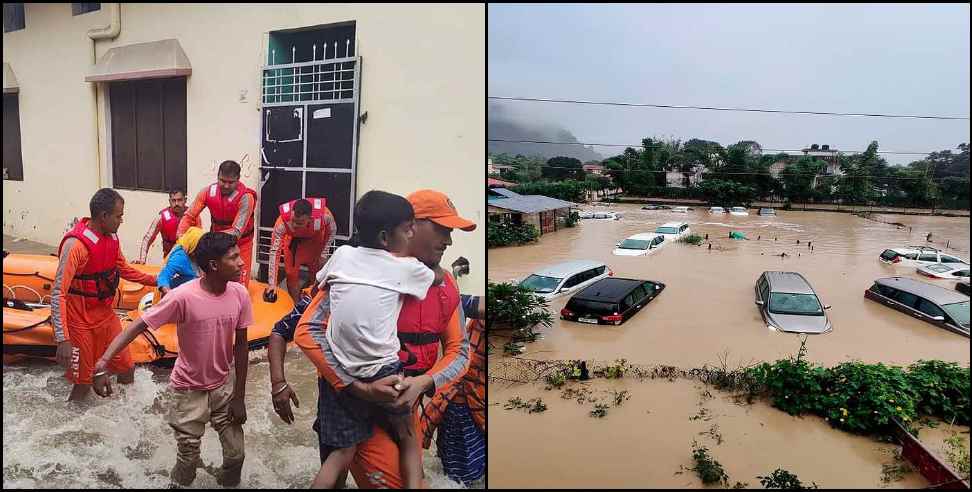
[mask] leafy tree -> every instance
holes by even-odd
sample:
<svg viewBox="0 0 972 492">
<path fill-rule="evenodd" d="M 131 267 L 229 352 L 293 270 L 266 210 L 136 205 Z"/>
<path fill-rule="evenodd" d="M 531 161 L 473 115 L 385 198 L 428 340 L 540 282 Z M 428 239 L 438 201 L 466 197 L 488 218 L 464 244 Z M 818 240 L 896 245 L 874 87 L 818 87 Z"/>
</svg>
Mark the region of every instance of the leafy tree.
<svg viewBox="0 0 972 492">
<path fill-rule="evenodd" d="M 793 201 L 805 201 L 811 197 L 813 192 L 814 177 L 825 169 L 826 163 L 808 156 L 803 156 L 794 164 L 788 167 L 779 174 L 782 181 L 786 198 Z"/>
<path fill-rule="evenodd" d="M 711 203 L 716 204 L 733 206 L 743 204 L 747 205 L 752 202 L 755 197 L 755 188 L 751 186 L 745 185 L 731 181 L 715 179 L 705 179 L 697 187 L 700 193 Z"/>
<path fill-rule="evenodd" d="M 568 157 L 559 156 L 551 158 L 547 161 L 546 166 L 542 168 L 542 177 L 557 180 L 570 179 L 582 181 L 585 174 L 582 169 L 582 164 L 579 159 Z"/>
<path fill-rule="evenodd" d="M 575 181 L 563 181 L 559 182 L 529 182 L 521 183 L 511 188 L 512 191 L 524 195 L 541 195 L 568 201 L 577 202 L 584 201 L 585 196 L 586 186 L 583 182 Z"/>
<path fill-rule="evenodd" d="M 849 203 L 869 203 L 879 196 L 875 186 L 881 178 L 889 176 L 893 172 L 888 166 L 886 160 L 880 157 L 877 153 L 879 146 L 877 141 L 872 141 L 865 152 L 846 157 L 841 164 L 844 175 L 839 181 L 837 187 L 838 196 Z"/>
</svg>

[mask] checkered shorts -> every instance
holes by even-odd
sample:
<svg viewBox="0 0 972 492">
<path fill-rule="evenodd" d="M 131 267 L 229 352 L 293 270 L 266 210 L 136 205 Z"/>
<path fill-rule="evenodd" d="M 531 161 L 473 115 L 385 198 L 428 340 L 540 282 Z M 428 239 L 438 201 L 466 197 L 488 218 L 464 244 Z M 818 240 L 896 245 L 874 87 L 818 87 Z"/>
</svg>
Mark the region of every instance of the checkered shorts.
<svg viewBox="0 0 972 492">
<path fill-rule="evenodd" d="M 374 424 L 384 425 L 383 417 L 397 413 L 376 403 L 359 399 L 353 396 L 347 391 L 336 391 L 324 378 L 319 378 L 318 415 L 313 427 L 319 436 L 319 443 L 322 447 L 339 448 L 351 447 L 368 439 L 372 436 Z M 395 374 L 402 373 L 403 367 L 401 362 L 396 361 L 381 368 L 375 376 L 368 378 L 360 378 L 361 382 L 371 382 Z M 411 412 L 407 410 L 400 414 L 407 414 Z"/>
</svg>

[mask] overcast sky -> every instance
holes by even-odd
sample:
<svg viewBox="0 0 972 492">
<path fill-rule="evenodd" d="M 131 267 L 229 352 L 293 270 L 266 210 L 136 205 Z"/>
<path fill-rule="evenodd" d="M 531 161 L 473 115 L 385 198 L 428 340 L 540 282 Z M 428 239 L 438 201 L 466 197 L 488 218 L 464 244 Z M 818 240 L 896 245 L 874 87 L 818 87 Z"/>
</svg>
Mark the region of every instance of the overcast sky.
<svg viewBox="0 0 972 492">
<path fill-rule="evenodd" d="M 808 5 L 727 5 L 689 4 L 651 5 L 488 5 L 488 95 L 643 103 L 865 113 L 970 116 L 970 9 L 968 4 Z M 725 145 L 741 140 L 757 140 L 764 148 L 799 149 L 818 142 L 838 149 L 863 150 L 871 140 L 879 140 L 881 150 L 921 152 L 954 148 L 970 139 L 969 120 L 929 120 L 746 113 L 676 109 L 632 108 L 529 102 L 502 102 L 505 110 L 529 121 L 560 123 L 582 142 L 636 144 L 645 136 L 709 139 Z M 921 157 L 884 155 L 892 163 L 906 163 Z M 605 157 L 622 152 L 623 148 L 594 147 Z"/>
</svg>

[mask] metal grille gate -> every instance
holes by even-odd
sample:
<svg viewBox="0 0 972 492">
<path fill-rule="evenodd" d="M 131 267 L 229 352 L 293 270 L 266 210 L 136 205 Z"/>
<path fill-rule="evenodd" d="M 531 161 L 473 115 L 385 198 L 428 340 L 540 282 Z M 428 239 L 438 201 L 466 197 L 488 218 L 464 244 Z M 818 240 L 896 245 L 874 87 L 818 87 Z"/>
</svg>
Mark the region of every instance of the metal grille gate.
<svg viewBox="0 0 972 492">
<path fill-rule="evenodd" d="M 258 279 L 266 282 L 272 229 L 278 215 L 278 204 L 294 199 L 311 196 L 325 197 L 337 223 L 336 242 L 347 242 L 353 231 L 353 209 L 355 197 L 356 155 L 360 90 L 361 58 L 355 54 L 354 27 L 353 23 L 331 28 L 314 29 L 271 36 L 268 64 L 263 67 L 261 141 L 260 223 L 258 229 L 257 247 Z"/>
</svg>

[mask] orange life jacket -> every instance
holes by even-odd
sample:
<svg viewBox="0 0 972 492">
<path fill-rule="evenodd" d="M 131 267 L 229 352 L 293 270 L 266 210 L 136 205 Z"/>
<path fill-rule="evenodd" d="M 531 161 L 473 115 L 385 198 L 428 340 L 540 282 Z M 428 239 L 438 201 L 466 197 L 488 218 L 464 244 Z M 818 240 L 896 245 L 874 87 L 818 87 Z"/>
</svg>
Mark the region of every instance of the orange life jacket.
<svg viewBox="0 0 972 492">
<path fill-rule="evenodd" d="M 442 284 L 430 287 L 424 300 L 420 301 L 412 296 L 405 296 L 398 320 L 398 337 L 402 345 L 399 355 L 405 366 L 405 370 L 413 373 L 423 373 L 432 367 L 438 358 L 438 352 L 441 336 L 459 305 L 459 292 L 450 275 L 446 275 Z"/>
<path fill-rule="evenodd" d="M 326 198 L 317 198 L 309 197 L 305 199 L 311 203 L 311 220 L 307 226 L 296 229 L 292 227 L 291 220 L 294 214 L 293 208 L 294 204 L 297 200 L 293 200 L 284 203 L 279 206 L 280 217 L 282 218 L 288 234 L 295 238 L 307 238 L 312 237 L 324 230 L 325 236 L 329 235 L 332 231 L 327 231 L 327 224 L 325 218 L 327 213 Z"/>
<path fill-rule="evenodd" d="M 207 194 L 205 203 L 210 212 L 212 221 L 212 231 L 219 232 L 231 229 L 240 207 L 240 201 L 245 194 L 250 194 L 253 198 L 253 208 L 241 233 L 241 239 L 253 234 L 254 228 L 254 214 L 256 206 L 257 195 L 255 191 L 245 186 L 242 182 L 238 182 L 236 190 L 228 197 L 222 195 L 217 182 L 211 185 Z"/>
<path fill-rule="evenodd" d="M 64 242 L 69 238 L 73 237 L 80 241 L 88 250 L 89 258 L 83 270 L 76 274 L 69 288 L 68 293 L 85 297 L 94 298 L 98 301 L 110 306 L 114 298 L 120 279 L 120 274 L 117 267 L 117 260 L 119 253 L 120 245 L 116 234 L 101 235 L 88 227 L 91 218 L 84 217 L 71 230 L 66 233 L 58 247 L 58 256 L 61 255 Z"/>
</svg>

